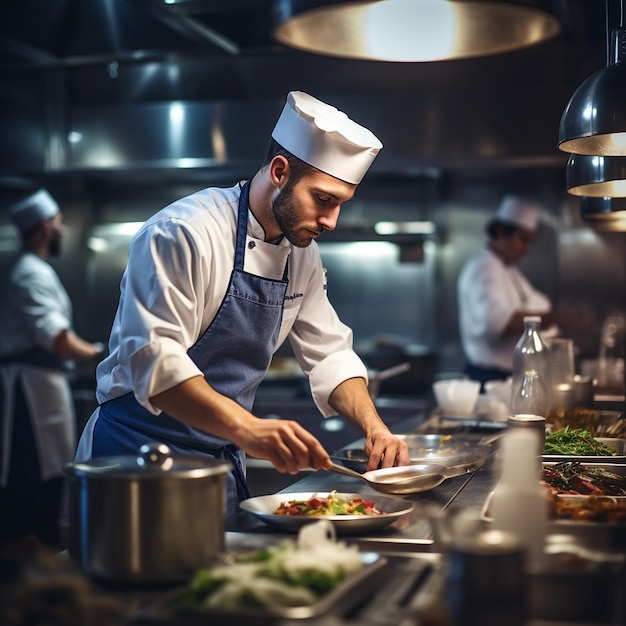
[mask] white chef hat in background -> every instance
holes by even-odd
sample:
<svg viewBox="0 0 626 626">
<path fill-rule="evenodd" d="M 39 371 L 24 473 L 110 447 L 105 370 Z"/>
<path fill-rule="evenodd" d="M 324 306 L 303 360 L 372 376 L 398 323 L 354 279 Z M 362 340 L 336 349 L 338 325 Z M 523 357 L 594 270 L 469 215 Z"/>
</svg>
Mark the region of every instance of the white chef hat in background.
<svg viewBox="0 0 626 626">
<path fill-rule="evenodd" d="M 329 175 L 352 184 L 359 184 L 383 145 L 372 132 L 352 120 L 348 116 L 337 109 L 303 92 L 293 91 L 288 94 L 286 103 L 271 135 L 281 146 L 303 161 Z"/>
<path fill-rule="evenodd" d="M 11 207 L 10 214 L 12 221 L 23 234 L 36 228 L 44 220 L 54 217 L 60 210 L 59 206 L 47 190 L 41 188 Z"/>
<path fill-rule="evenodd" d="M 520 227 L 530 231 L 536 231 L 540 211 L 539 207 L 535 204 L 529 201 L 513 195 L 507 195 L 502 200 L 496 216 L 497 221 L 508 224 Z"/>
</svg>

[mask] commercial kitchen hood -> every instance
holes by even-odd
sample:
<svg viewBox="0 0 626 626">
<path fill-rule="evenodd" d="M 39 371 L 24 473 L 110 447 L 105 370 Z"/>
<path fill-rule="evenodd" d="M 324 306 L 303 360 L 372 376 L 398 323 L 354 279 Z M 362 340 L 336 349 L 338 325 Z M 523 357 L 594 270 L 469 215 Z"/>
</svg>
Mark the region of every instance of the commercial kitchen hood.
<svg viewBox="0 0 626 626">
<path fill-rule="evenodd" d="M 62 176 L 133 176 L 161 172 L 178 179 L 229 180 L 253 173 L 265 153 L 267 139 L 289 90 L 305 90 L 342 108 L 381 137 L 385 147 L 371 169 L 371 176 L 418 178 L 430 167 L 440 171 L 498 171 L 509 168 L 564 168 L 567 157 L 555 147 L 559 118 L 569 95 L 584 76 L 603 64 L 602 7 L 596 1 L 576 0 L 541 2 L 558 16 L 563 31 L 549 41 L 520 51 L 470 60 L 407 64 L 338 59 L 302 53 L 277 43 L 271 36 L 271 0 L 189 0 L 170 5 L 149 0 L 66 0 L 60 4 L 42 0 L 23 0 L 4 6 L 0 29 L 0 127 L 4 140 L 0 158 L 0 182 L 11 188 Z"/>
</svg>

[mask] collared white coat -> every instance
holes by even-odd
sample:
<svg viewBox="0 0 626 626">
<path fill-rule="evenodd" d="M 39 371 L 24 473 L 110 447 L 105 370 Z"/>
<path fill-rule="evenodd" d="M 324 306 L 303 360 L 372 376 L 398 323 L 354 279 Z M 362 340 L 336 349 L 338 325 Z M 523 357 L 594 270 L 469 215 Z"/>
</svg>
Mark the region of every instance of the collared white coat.
<svg viewBox="0 0 626 626">
<path fill-rule="evenodd" d="M 460 335 L 463 349 L 467 359 L 471 364 L 487 368 L 497 368 L 507 371 L 512 371 L 513 351 L 519 337 L 513 336 L 502 337 L 501 333 L 514 313 L 520 310 L 532 311 L 539 315 L 550 311 L 551 305 L 549 298 L 534 287 L 516 266 L 505 264 L 500 257 L 486 246 L 467 261 L 460 273 L 457 285 Z"/>
<path fill-rule="evenodd" d="M 219 308 L 227 288 L 233 266 L 237 210 L 240 188 L 239 184 L 229 188 L 208 188 L 177 201 L 157 213 L 144 224 L 131 243 L 127 268 L 122 279 L 121 298 L 111 332 L 108 357 L 97 367 L 97 398 L 100 403 L 132 391 L 140 403 L 156 415 L 160 411 L 150 403 L 150 397 L 202 373 L 187 355 L 187 351 L 206 330 Z M 324 416 L 334 415 L 328 399 L 333 390 L 346 379 L 356 377 L 367 378 L 367 368 L 352 349 L 352 331 L 339 320 L 327 297 L 324 271 L 317 244 L 313 242 L 306 248 L 293 247 L 286 239 L 275 245 L 265 242 L 263 229 L 249 211 L 247 242 L 244 271 L 280 280 L 285 263 L 289 257 L 289 282 L 277 348 L 289 337 L 296 358 L 309 378 L 314 401 Z"/>
<path fill-rule="evenodd" d="M 0 473 L 0 486 L 6 486 L 10 460 L 13 423 L 14 390 L 17 380 L 21 380 L 31 416 L 31 423 L 37 448 L 42 480 L 46 480 L 62 475 L 63 465 L 73 459 L 76 439 L 76 424 L 73 400 L 66 372 L 45 367 L 9 362 L 0 366 L 0 378 L 4 393 L 3 414 L 8 417 L 2 421 L 3 427 L 2 439 L 3 445 Z M 58 276 L 48 262 L 31 252 L 22 252 L 10 269 L 4 287 L 0 304 L 0 359 L 37 347 L 51 351 L 53 343 L 59 333 L 72 327 L 72 307 L 69 297 Z"/>
</svg>

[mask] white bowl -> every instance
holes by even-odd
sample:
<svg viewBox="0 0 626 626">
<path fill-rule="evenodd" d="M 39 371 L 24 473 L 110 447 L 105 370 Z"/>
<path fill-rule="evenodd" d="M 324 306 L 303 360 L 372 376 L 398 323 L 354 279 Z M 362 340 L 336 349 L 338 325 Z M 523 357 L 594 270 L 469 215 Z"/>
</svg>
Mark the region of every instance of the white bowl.
<svg viewBox="0 0 626 626">
<path fill-rule="evenodd" d="M 473 416 L 480 391 L 481 383 L 477 381 L 466 379 L 451 379 L 447 380 L 440 380 L 433 383 L 433 390 L 438 407 L 440 408 L 444 415 L 458 417 L 469 417 Z"/>
<path fill-rule="evenodd" d="M 512 387 L 512 378 L 510 377 L 504 381 L 496 380 L 485 381 L 484 385 L 485 391 L 487 395 L 498 400 L 505 405 L 507 411 L 510 411 Z"/>
</svg>

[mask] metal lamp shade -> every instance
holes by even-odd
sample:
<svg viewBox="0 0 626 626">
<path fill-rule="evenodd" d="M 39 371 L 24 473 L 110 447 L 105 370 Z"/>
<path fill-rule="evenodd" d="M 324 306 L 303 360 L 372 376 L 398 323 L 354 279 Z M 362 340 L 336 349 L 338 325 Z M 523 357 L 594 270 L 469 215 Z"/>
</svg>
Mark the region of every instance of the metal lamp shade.
<svg viewBox="0 0 626 626">
<path fill-rule="evenodd" d="M 569 157 L 566 170 L 566 181 L 568 193 L 577 196 L 595 198 L 626 198 L 626 158 L 620 157 L 591 156 L 574 154 Z"/>
<path fill-rule="evenodd" d="M 581 199 L 581 217 L 588 219 L 608 220 L 621 219 L 626 219 L 626 198 L 612 198 L 608 197 L 596 198 L 585 197 Z"/>
<path fill-rule="evenodd" d="M 626 231 L 626 198 L 591 198 L 586 197 L 581 198 L 580 209 L 581 218 L 589 225 L 595 229 L 614 232 L 622 232 Z"/>
<path fill-rule="evenodd" d="M 517 3 L 499 2 L 428 0 L 364 0 L 347 2 L 334 0 L 273 0 L 273 36 L 280 43 L 306 52 L 353 59 L 414 62 L 469 58 L 501 53 L 537 44 L 556 35 L 561 29 L 557 18 L 549 12 Z"/>
<path fill-rule="evenodd" d="M 585 155 L 626 156 L 626 62 L 620 62 L 626 47 L 626 29 L 619 29 L 612 32 L 612 63 L 592 75 L 583 82 L 573 94 L 561 117 L 559 133 L 559 148 L 566 152 Z"/>
</svg>

